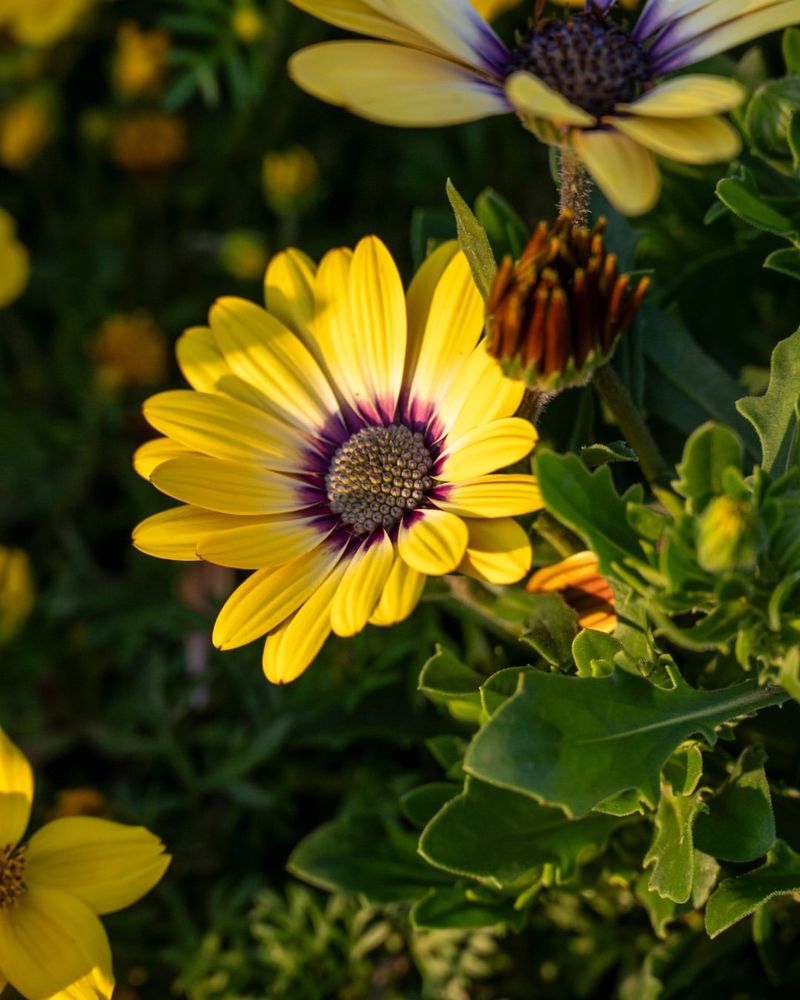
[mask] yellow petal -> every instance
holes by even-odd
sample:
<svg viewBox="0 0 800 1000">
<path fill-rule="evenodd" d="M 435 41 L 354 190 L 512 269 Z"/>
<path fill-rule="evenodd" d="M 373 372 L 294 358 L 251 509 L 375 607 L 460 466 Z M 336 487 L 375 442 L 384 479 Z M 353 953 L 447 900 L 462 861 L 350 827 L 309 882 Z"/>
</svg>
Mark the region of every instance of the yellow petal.
<svg viewBox="0 0 800 1000">
<path fill-rule="evenodd" d="M 133 466 L 138 475 L 149 481 L 154 470 L 160 465 L 175 458 L 181 458 L 194 454 L 188 449 L 178 443 L 167 438 L 160 438 L 147 442 L 137 449 L 133 457 Z"/>
<path fill-rule="evenodd" d="M 295 481 L 270 470 L 253 465 L 229 462 L 199 456 L 175 459 L 159 466 L 151 475 L 151 482 L 161 491 L 177 500 L 208 510 L 231 514 L 254 515 L 289 513 L 308 505 L 300 496 L 298 486 Z"/>
<path fill-rule="evenodd" d="M 449 439 L 436 474 L 436 479 L 449 482 L 480 477 L 492 472 L 499 468 L 504 468 L 527 456 L 534 446 L 538 438 L 537 432 L 527 420 L 515 416 L 492 421 L 473 429 L 454 441 Z"/>
<path fill-rule="evenodd" d="M 281 566 L 300 557 L 313 549 L 330 534 L 331 528 L 323 529 L 312 526 L 306 518 L 294 518 L 280 519 L 275 518 L 256 524 L 245 525 L 228 530 L 216 531 L 199 538 L 196 549 L 202 559 L 220 566 L 244 569 L 256 569 Z"/>
<path fill-rule="evenodd" d="M 350 560 L 342 580 L 336 592 L 331 609 L 331 625 L 334 632 L 343 637 L 355 635 L 363 629 L 377 604 L 392 567 L 395 556 L 394 547 L 387 534 L 385 532 L 364 544 Z"/>
<path fill-rule="evenodd" d="M 33 773 L 27 758 L 0 727 L 0 848 L 10 845 L 16 845 L 23 835 L 28 824 L 33 793 Z"/>
<path fill-rule="evenodd" d="M 323 544 L 308 554 L 277 569 L 265 569 L 255 572 L 230 596 L 218 615 L 211 640 L 218 649 L 229 649 L 239 647 L 271 631 L 302 605 L 322 585 L 342 556 L 341 548 L 333 545 Z"/>
<path fill-rule="evenodd" d="M 371 3 L 367 0 L 289 0 L 298 8 L 326 22 L 341 28 L 365 35 L 411 45 L 421 45 L 423 41 L 416 32 L 406 26 L 388 10 L 384 11 L 380 4 Z"/>
<path fill-rule="evenodd" d="M 470 0 L 477 11 L 488 21 L 490 21 L 499 16 L 507 10 L 519 4 L 520 0 Z"/>
<path fill-rule="evenodd" d="M 484 518 L 505 518 L 521 515 L 542 508 L 543 502 L 534 475 L 508 475 L 494 474 L 457 482 L 447 487 L 446 499 L 436 499 L 437 506 L 463 517 Z"/>
<path fill-rule="evenodd" d="M 190 450 L 223 460 L 254 463 L 283 471 L 294 471 L 298 466 L 298 454 L 306 444 L 306 439 L 297 431 L 253 407 L 218 394 L 196 392 L 191 390 L 171 390 L 150 397 L 143 405 L 144 416 L 154 428 Z"/>
<path fill-rule="evenodd" d="M 637 115 L 629 118 L 613 118 L 613 127 L 631 139 L 659 154 L 681 162 L 700 164 L 728 161 L 734 158 L 741 151 L 741 138 L 735 128 L 723 118 L 713 116 L 689 119 L 641 117 Z"/>
<path fill-rule="evenodd" d="M 200 557 L 197 552 L 198 541 L 211 532 L 228 532 L 248 525 L 265 523 L 266 518 L 247 518 L 240 515 L 225 514 L 184 505 L 155 514 L 141 522 L 134 528 L 132 540 L 135 547 L 150 556 L 177 561 L 197 561 Z"/>
<path fill-rule="evenodd" d="M 314 45 L 295 54 L 289 61 L 289 75 L 302 88 L 317 97 L 375 122 L 390 125 L 425 127 L 469 122 L 493 115 L 508 113 L 509 106 L 501 88 L 470 69 L 435 55 L 378 42 L 354 41 L 337 41 Z"/>
<path fill-rule="evenodd" d="M 351 333 L 364 384 L 368 385 L 371 400 L 385 416 L 391 417 L 394 413 L 402 382 L 406 345 L 406 315 L 404 290 L 396 265 L 383 243 L 375 237 L 368 237 L 360 241 L 354 252 L 349 278 L 354 328 Z"/>
<path fill-rule="evenodd" d="M 613 130 L 599 130 L 589 131 L 575 130 L 571 135 L 572 145 L 592 176 L 614 207 L 624 214 L 634 216 L 650 211 L 658 201 L 661 188 L 660 174 L 651 153 L 632 140 Z"/>
<path fill-rule="evenodd" d="M 84 902 L 66 893 L 30 885 L 23 898 L 13 907 L 0 910 L 0 959 L 4 975 L 15 989 L 29 1000 L 45 1000 L 67 992 L 71 1000 L 110 1000 L 114 985 L 108 939 L 98 918 Z"/>
<path fill-rule="evenodd" d="M 694 118 L 728 111 L 739 106 L 746 95 L 744 88 L 734 80 L 703 74 L 688 74 L 661 83 L 632 103 L 616 105 L 615 111 L 628 111 L 634 114 L 654 118 Z"/>
<path fill-rule="evenodd" d="M 456 254 L 461 252 L 457 240 L 448 240 L 428 255 L 414 275 L 406 294 L 407 326 L 408 330 L 405 375 L 409 383 L 422 347 L 423 338 L 432 301 L 441 277 Z"/>
<path fill-rule="evenodd" d="M 528 71 L 521 70 L 510 74 L 505 83 L 506 95 L 515 109 L 520 116 L 548 120 L 559 126 L 580 126 L 589 127 L 596 123 L 596 118 L 581 108 L 571 103 L 559 93 L 549 87 L 537 77 Z"/>
<path fill-rule="evenodd" d="M 299 677 L 312 663 L 331 632 L 331 607 L 334 596 L 348 564 L 342 561 L 300 608 L 283 623 L 270 633 L 265 642 L 262 665 L 265 675 L 270 682 L 276 684 L 287 684 Z"/>
<path fill-rule="evenodd" d="M 522 381 L 505 376 L 498 361 L 489 355 L 483 340 L 475 349 L 460 370 L 448 390 L 437 402 L 437 411 L 453 440 L 460 438 L 469 431 L 499 418 L 511 416 L 516 412 L 523 398 L 525 387 Z"/>
<path fill-rule="evenodd" d="M 385 627 L 394 625 L 408 618 L 414 610 L 420 599 L 425 585 L 426 576 L 411 568 L 402 558 L 397 558 L 394 563 L 378 603 L 369 620 L 370 624 Z"/>
<path fill-rule="evenodd" d="M 302 429 L 321 427 L 337 409 L 335 395 L 314 358 L 299 338 L 274 317 L 254 304 L 242 299 L 227 297 L 217 301 L 210 314 L 211 327 L 219 347 L 234 372 L 266 395 L 281 419 Z"/>
<path fill-rule="evenodd" d="M 435 46 L 454 59 L 485 72 L 496 73 L 505 65 L 508 55 L 507 50 L 494 31 L 478 13 L 469 0 L 381 0 L 379 5 L 396 12 L 395 17 L 417 33 L 431 45 Z"/>
<path fill-rule="evenodd" d="M 464 558 L 459 567 L 459 572 L 496 584 L 509 584 L 519 581 L 529 571 L 532 559 L 531 544 L 525 531 L 518 523 L 509 517 L 489 520 L 466 519 L 469 535 L 469 540 Z"/>
<path fill-rule="evenodd" d="M 599 575 L 598 562 L 597 556 L 591 551 L 586 550 L 578 552 L 553 564 L 541 568 L 534 573 L 527 585 L 528 592 L 547 592 L 560 590 L 569 587 L 578 587 L 588 581 L 596 579 Z"/>
<path fill-rule="evenodd" d="M 413 569 L 422 574 L 437 576 L 453 572 L 462 560 L 468 542 L 468 533 L 466 525 L 462 519 L 451 513 L 436 509 L 427 509 L 417 513 L 409 525 L 402 525 L 399 532 L 398 548 L 401 558 Z"/>
<path fill-rule="evenodd" d="M 484 302 L 474 282 L 466 256 L 460 251 L 449 262 L 441 274 L 429 305 L 423 334 L 415 358 L 408 361 L 411 378 L 411 400 L 423 404 L 441 399 L 473 351 L 483 331 L 484 319 Z"/>
<path fill-rule="evenodd" d="M 48 823 L 33 835 L 28 844 L 26 881 L 29 885 L 59 890 L 78 898 L 98 914 L 110 913 L 133 904 L 151 890 L 163 875 L 171 860 L 160 840 L 143 827 L 133 827 L 92 817 L 64 817 Z"/>
<path fill-rule="evenodd" d="M 218 347 L 209 327 L 193 327 L 185 331 L 179 338 L 176 344 L 176 354 L 179 366 L 185 378 L 193 388 L 201 392 L 216 392 L 218 379 L 230 373 L 230 369 Z"/>
<path fill-rule="evenodd" d="M 314 308 L 314 286 L 316 267 L 311 258 L 301 251 L 294 248 L 290 248 L 274 256 L 267 267 L 264 283 L 265 302 L 268 311 L 303 340 L 307 347 L 311 346 L 308 337 L 308 330 L 313 320 Z"/>
</svg>

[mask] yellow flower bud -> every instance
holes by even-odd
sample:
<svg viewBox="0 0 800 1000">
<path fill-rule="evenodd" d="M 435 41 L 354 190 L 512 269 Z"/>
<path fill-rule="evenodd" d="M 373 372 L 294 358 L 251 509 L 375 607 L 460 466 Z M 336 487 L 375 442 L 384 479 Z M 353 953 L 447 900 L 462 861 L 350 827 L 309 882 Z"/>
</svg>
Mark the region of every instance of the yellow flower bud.
<svg viewBox="0 0 800 1000">
<path fill-rule="evenodd" d="M 16 239 L 16 225 L 12 216 L 4 210 L 0 208 L 0 309 L 4 308 L 21 295 L 27 284 L 30 272 L 30 263 L 27 249 Z"/>
<path fill-rule="evenodd" d="M 117 47 L 112 66 L 113 83 L 117 92 L 125 97 L 156 97 L 162 90 L 167 68 L 166 58 L 170 47 L 170 36 L 164 29 L 142 30 L 136 22 L 126 21 L 119 26 L 117 33 Z"/>
<path fill-rule="evenodd" d="M 53 132 L 53 123 L 49 101 L 45 95 L 33 92 L 7 104 L 0 114 L 0 164 L 10 170 L 23 171 L 27 169 L 51 139 Z"/>
<path fill-rule="evenodd" d="M 233 13 L 231 20 L 231 25 L 234 33 L 238 39 L 246 44 L 252 44 L 262 38 L 266 30 L 266 23 L 264 17 L 252 4 L 244 2 L 238 5 Z"/>
<path fill-rule="evenodd" d="M 265 198 L 269 207 L 278 214 L 291 214 L 299 212 L 310 205 L 317 193 L 320 179 L 320 169 L 316 159 L 308 149 L 298 146 L 288 150 L 268 152 L 264 157 L 262 167 L 262 179 Z"/>
<path fill-rule="evenodd" d="M 714 498 L 707 506 L 700 519 L 697 551 L 699 564 L 706 572 L 713 573 L 749 569 L 755 564 L 757 555 L 758 528 L 751 505 L 744 501 L 738 501 L 726 496 Z"/>
<path fill-rule="evenodd" d="M 35 587 L 29 558 L 23 550 L 0 546 L 0 645 L 10 641 L 20 630 L 29 616 L 35 602 Z"/>
<path fill-rule="evenodd" d="M 97 333 L 94 344 L 94 355 L 98 382 L 106 388 L 113 389 L 134 385 L 151 385 L 159 383 L 165 378 L 167 363 L 167 349 L 164 335 L 151 316 L 145 312 L 133 314 L 118 314 L 106 319 Z"/>
<path fill-rule="evenodd" d="M 227 273 L 241 280 L 260 279 L 264 274 L 268 261 L 268 255 L 266 243 L 260 235 L 246 230 L 232 230 L 224 236 L 220 247 L 219 256 L 220 263 Z"/>
</svg>

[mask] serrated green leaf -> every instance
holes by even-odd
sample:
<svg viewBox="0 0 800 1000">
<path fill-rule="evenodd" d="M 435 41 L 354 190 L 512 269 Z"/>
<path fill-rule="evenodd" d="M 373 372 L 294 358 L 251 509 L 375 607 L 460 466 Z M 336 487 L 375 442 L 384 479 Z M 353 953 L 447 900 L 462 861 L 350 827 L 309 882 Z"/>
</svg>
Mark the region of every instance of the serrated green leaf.
<svg viewBox="0 0 800 1000">
<path fill-rule="evenodd" d="M 400 809 L 404 816 L 415 826 L 421 829 L 425 827 L 439 810 L 460 792 L 460 788 L 457 784 L 449 782 L 433 782 L 411 790 L 400 798 Z"/>
<path fill-rule="evenodd" d="M 476 284 L 484 299 L 488 299 L 497 271 L 497 267 L 492 249 L 487 234 L 472 211 L 451 182 L 448 178 L 446 189 L 447 195 L 455 215 L 459 242 L 468 260 Z"/>
<path fill-rule="evenodd" d="M 702 806 L 701 796 L 675 794 L 669 784 L 665 783 L 661 785 L 661 794 L 655 819 L 655 835 L 651 846 L 644 860 L 644 867 L 654 866 L 647 887 L 662 897 L 680 904 L 688 901 L 692 891 L 694 849 L 693 842 L 693 825 Z"/>
<path fill-rule="evenodd" d="M 465 757 L 464 770 L 480 780 L 529 795 L 542 802 L 563 807 L 571 815 L 580 817 L 605 800 L 628 789 L 636 789 L 652 807 L 658 802 L 660 772 L 670 754 L 686 739 L 699 734 L 712 743 L 715 739 L 715 726 L 743 714 L 788 700 L 785 692 L 762 691 L 754 681 L 717 691 L 695 691 L 673 672 L 675 687 L 670 691 L 619 670 L 606 678 L 580 678 L 531 671 L 522 677 L 519 691 L 499 708 L 473 740 Z"/>
<path fill-rule="evenodd" d="M 700 850 L 724 861 L 737 862 L 752 861 L 766 854 L 775 842 L 776 829 L 769 787 L 764 768 L 766 755 L 761 748 L 751 747 L 743 752 L 730 778 L 717 795 L 707 800 L 708 812 L 698 818 L 695 830 L 695 843 Z"/>
<path fill-rule="evenodd" d="M 428 895 L 413 906 L 410 915 L 412 927 L 421 930 L 473 930 L 500 925 L 508 925 L 520 931 L 525 921 L 525 913 L 514 910 L 513 903 L 482 886 L 455 885 L 451 887 L 433 890 Z"/>
<path fill-rule="evenodd" d="M 702 775 L 703 767 L 703 758 L 701 750 L 695 745 L 690 745 L 683 748 L 679 748 L 668 760 L 664 768 L 663 775 L 664 781 L 671 785 L 672 791 L 677 795 L 689 795 L 693 794 Z"/>
<path fill-rule="evenodd" d="M 425 663 L 420 674 L 418 690 L 434 703 L 446 706 L 455 719 L 467 722 L 476 722 L 480 716 L 481 708 L 479 689 L 485 678 L 462 662 L 452 653 L 437 646 L 437 653 Z"/>
<path fill-rule="evenodd" d="M 481 689 L 481 700 L 485 715 L 490 716 L 518 690 L 520 676 L 532 668 L 526 667 L 511 667 L 496 672 L 485 682 Z"/>
<path fill-rule="evenodd" d="M 770 382 L 766 393 L 760 397 L 747 397 L 738 401 L 736 405 L 738 410 L 755 428 L 762 446 L 762 465 L 765 470 L 779 476 L 792 467 L 797 446 L 798 428 L 797 408 L 800 397 L 800 329 L 776 346 L 772 354 Z"/>
<path fill-rule="evenodd" d="M 714 858 L 695 850 L 693 857 L 692 886 L 691 899 L 685 903 L 679 904 L 661 896 L 649 888 L 650 873 L 643 872 L 636 882 L 635 892 L 647 911 L 656 935 L 662 939 L 668 938 L 667 926 L 687 913 L 704 905 L 716 881 L 720 867 Z"/>
<path fill-rule="evenodd" d="M 532 646 L 542 658 L 552 665 L 563 669 L 572 666 L 572 643 L 577 631 L 577 616 L 558 593 L 529 594 L 530 610 L 524 631 L 520 636 L 520 640 Z"/>
<path fill-rule="evenodd" d="M 508 885 L 533 868 L 546 864 L 556 864 L 564 876 L 571 874 L 582 860 L 602 849 L 619 820 L 606 815 L 592 814 L 578 820 L 569 820 L 561 809 L 544 806 L 529 797 L 484 784 L 468 778 L 463 792 L 444 806 L 422 833 L 419 845 L 420 852 L 430 863 L 456 874 L 493 879 L 498 885 Z"/>
<path fill-rule="evenodd" d="M 710 422 L 693 431 L 686 443 L 681 463 L 677 467 L 679 478 L 674 485 L 675 489 L 690 501 L 690 509 L 696 513 L 701 511 L 712 497 L 717 496 L 723 491 L 722 473 L 731 466 L 741 470 L 743 458 L 743 450 L 740 440 L 730 428 Z"/>
<path fill-rule="evenodd" d="M 710 897 L 706 906 L 705 923 L 707 933 L 713 938 L 752 913 L 768 900 L 776 896 L 800 892 L 800 854 L 796 853 L 783 842 L 779 840 L 769 853 L 765 864 L 743 875 L 725 880 Z"/>
<path fill-rule="evenodd" d="M 760 195 L 749 190 L 740 180 L 733 178 L 726 178 L 718 182 L 716 190 L 717 197 L 733 212 L 747 223 L 763 231 L 791 239 L 795 234 L 792 221 L 766 203 Z"/>
<path fill-rule="evenodd" d="M 617 462 L 638 462 L 638 457 L 633 449 L 625 441 L 619 441 L 606 444 L 595 444 L 583 447 L 580 451 L 580 456 L 586 466 L 591 469 L 607 464 Z"/>
<path fill-rule="evenodd" d="M 575 638 L 572 645 L 572 655 L 577 667 L 578 675 L 582 677 L 592 677 L 605 676 L 613 672 L 615 656 L 623 650 L 621 642 L 614 637 L 606 633 L 591 629 L 583 629 Z"/>
</svg>

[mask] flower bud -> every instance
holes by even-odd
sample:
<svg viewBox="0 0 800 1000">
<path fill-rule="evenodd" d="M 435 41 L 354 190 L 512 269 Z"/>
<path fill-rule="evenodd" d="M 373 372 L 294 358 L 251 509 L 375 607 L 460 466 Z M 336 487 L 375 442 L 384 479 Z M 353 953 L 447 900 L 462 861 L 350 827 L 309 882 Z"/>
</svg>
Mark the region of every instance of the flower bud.
<svg viewBox="0 0 800 1000">
<path fill-rule="evenodd" d="M 745 119 L 746 130 L 754 150 L 778 169 L 788 173 L 797 170 L 800 166 L 789 142 L 789 127 L 793 115 L 800 113 L 800 77 L 790 76 L 783 79 L 768 81 L 757 90 L 747 107 Z"/>
<path fill-rule="evenodd" d="M 705 572 L 716 574 L 734 570 L 748 570 L 756 564 L 758 543 L 758 525 L 751 505 L 745 501 L 735 500 L 726 496 L 718 496 L 710 502 L 699 519 L 699 529 L 697 549 L 698 563 Z"/>
</svg>

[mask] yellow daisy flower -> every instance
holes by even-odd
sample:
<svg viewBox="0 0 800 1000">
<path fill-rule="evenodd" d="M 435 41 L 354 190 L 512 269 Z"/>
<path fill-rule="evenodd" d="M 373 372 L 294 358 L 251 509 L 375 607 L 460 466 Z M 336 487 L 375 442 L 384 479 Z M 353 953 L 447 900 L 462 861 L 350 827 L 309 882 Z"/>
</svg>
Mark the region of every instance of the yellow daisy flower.
<svg viewBox="0 0 800 1000">
<path fill-rule="evenodd" d="M 33 774 L 28 760 L 0 728 L 0 992 L 9 982 L 26 1000 L 110 1000 L 114 987 L 109 941 L 98 917 L 134 904 L 160 880 L 170 861 L 160 841 L 145 829 L 82 816 L 56 819 L 38 830 L 24 846 L 19 844 L 28 824 L 33 794 Z"/>
<path fill-rule="evenodd" d="M 0 0 L 0 25 L 7 27 L 14 39 L 23 44 L 39 47 L 51 45 L 72 31 L 96 0 Z"/>
<path fill-rule="evenodd" d="M 587 0 L 585 11 L 542 20 L 520 35 L 510 50 L 468 0 L 290 0 L 296 6 L 332 24 L 382 41 L 333 41 L 312 46 L 295 54 L 288 65 L 292 78 L 309 93 L 379 123 L 406 126 L 433 126 L 459 123 L 514 111 L 541 140 L 567 149 L 579 159 L 612 203 L 621 211 L 634 216 L 650 210 L 659 198 L 661 181 L 653 153 L 694 164 L 727 161 L 740 150 L 740 136 L 720 114 L 737 106 L 744 97 L 740 86 L 727 78 L 693 73 L 663 81 L 662 77 L 759 35 L 800 21 L 800 0 L 648 0 L 630 32 L 609 15 L 616 0 Z"/>
<path fill-rule="evenodd" d="M 424 262 L 405 296 L 395 263 L 380 240 L 369 236 L 354 249 L 331 250 L 317 267 L 301 252 L 290 249 L 272 260 L 266 275 L 266 310 L 237 298 L 222 298 L 210 311 L 210 328 L 190 328 L 177 343 L 178 362 L 194 390 L 161 393 L 144 404 L 145 417 L 166 437 L 142 446 L 135 459 L 136 469 L 164 493 L 186 504 L 147 519 L 133 532 L 136 547 L 161 558 L 195 560 L 255 571 L 229 598 L 217 618 L 212 640 L 218 648 L 234 648 L 266 635 L 263 666 L 271 682 L 291 682 L 311 663 L 330 632 L 350 637 L 369 623 L 389 626 L 406 618 L 418 603 L 426 577 L 461 571 L 501 585 L 522 579 L 532 559 L 527 534 L 513 518 L 542 506 L 534 476 L 492 473 L 527 457 L 537 437 L 531 423 L 514 416 L 523 396 L 523 384 L 506 378 L 481 341 L 485 311 L 465 258 L 453 241 L 441 247 Z"/>
</svg>

